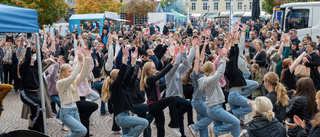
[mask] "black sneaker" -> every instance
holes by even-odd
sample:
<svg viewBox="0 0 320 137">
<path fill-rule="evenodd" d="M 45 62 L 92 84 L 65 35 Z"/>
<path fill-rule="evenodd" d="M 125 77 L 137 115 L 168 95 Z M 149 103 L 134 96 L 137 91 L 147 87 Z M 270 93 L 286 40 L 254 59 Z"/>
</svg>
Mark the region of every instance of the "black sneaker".
<svg viewBox="0 0 320 137">
<path fill-rule="evenodd" d="M 0 111 L 4 111 L 3 107 L 2 106 L 2 102 L 0 100 Z"/>
</svg>

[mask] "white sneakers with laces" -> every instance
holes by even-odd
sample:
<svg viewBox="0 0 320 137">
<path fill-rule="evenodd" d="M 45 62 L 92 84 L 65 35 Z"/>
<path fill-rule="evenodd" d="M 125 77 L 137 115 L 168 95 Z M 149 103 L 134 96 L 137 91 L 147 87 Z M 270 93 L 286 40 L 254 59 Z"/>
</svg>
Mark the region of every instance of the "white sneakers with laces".
<svg viewBox="0 0 320 137">
<path fill-rule="evenodd" d="M 180 129 L 178 128 L 170 128 L 173 132 L 175 136 L 180 137 L 181 137 Z"/>
<path fill-rule="evenodd" d="M 193 137 L 197 137 L 197 132 L 194 127 L 194 124 L 190 124 L 189 126 L 188 124 L 188 127 L 190 131 L 193 136 Z"/>
</svg>

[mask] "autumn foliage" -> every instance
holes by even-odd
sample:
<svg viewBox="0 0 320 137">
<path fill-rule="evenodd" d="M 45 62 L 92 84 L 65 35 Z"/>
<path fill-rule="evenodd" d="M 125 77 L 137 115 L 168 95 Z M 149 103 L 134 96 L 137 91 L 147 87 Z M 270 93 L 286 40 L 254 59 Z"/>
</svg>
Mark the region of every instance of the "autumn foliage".
<svg viewBox="0 0 320 137">
<path fill-rule="evenodd" d="M 69 6 L 63 1 L 65 0 L 1 0 L 0 3 L 15 6 L 32 9 L 36 9 L 38 12 L 38 21 L 40 26 L 44 25 L 45 24 L 51 24 L 58 21 L 61 18 L 66 17 L 68 10 Z"/>
<path fill-rule="evenodd" d="M 128 14 L 126 15 L 136 15 L 138 19 L 139 19 L 144 16 L 147 16 L 147 13 L 150 12 L 154 11 L 156 7 L 157 2 L 150 0 L 131 0 L 125 5 L 124 6 L 124 12 Z"/>
<path fill-rule="evenodd" d="M 78 4 L 75 7 L 77 15 L 78 14 L 82 14 L 99 13 L 103 13 L 106 11 L 121 13 L 122 3 L 117 0 L 77 0 L 74 2 Z"/>
</svg>

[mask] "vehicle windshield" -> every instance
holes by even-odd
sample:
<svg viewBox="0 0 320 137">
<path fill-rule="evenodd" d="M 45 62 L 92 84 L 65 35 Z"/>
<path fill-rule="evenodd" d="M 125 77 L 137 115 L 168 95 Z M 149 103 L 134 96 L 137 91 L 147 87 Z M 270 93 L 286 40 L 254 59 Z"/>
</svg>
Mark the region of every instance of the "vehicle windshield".
<svg viewBox="0 0 320 137">
<path fill-rule="evenodd" d="M 279 12 L 278 11 L 278 15 L 281 14 L 281 19 L 279 23 L 280 23 L 280 27 L 281 27 L 283 31 L 285 28 L 284 26 L 285 22 L 285 8 L 281 8 Z"/>
</svg>

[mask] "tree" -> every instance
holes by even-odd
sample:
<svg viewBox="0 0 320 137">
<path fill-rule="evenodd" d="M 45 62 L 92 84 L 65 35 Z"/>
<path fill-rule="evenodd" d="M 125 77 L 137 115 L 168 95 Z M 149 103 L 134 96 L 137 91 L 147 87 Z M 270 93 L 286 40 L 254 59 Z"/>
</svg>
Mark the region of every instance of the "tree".
<svg viewBox="0 0 320 137">
<path fill-rule="evenodd" d="M 262 4 L 263 10 L 264 8 L 267 13 L 272 14 L 273 12 L 273 8 L 275 7 L 274 2 L 275 4 L 275 0 L 265 0 L 265 2 L 264 0 Z"/>
<path fill-rule="evenodd" d="M 74 2 L 78 4 L 75 7 L 77 15 L 78 14 L 82 14 L 99 13 L 103 13 L 106 11 L 121 13 L 122 3 L 117 0 L 77 0 Z"/>
<path fill-rule="evenodd" d="M 25 8 L 34 9 L 38 11 L 38 18 L 39 26 L 41 26 L 45 24 L 51 24 L 58 21 L 61 18 L 66 17 L 69 6 L 63 1 L 65 0 L 2 0 L 0 3 L 1 3 L 9 5 L 21 7 Z"/>
<path fill-rule="evenodd" d="M 165 12 L 171 12 L 171 8 L 172 9 L 176 11 L 183 14 L 187 14 L 187 8 L 189 8 L 189 3 L 183 2 L 185 1 L 173 0 L 161 0 L 160 3 L 160 4 L 162 8 Z"/>
<path fill-rule="evenodd" d="M 154 11 L 156 7 L 157 2 L 150 0 L 152 1 L 142 0 L 131 0 L 125 5 L 124 6 L 124 12 L 128 14 L 126 15 L 136 15 L 139 21 L 141 17 L 146 16 L 147 16 L 147 13 L 150 12 Z"/>
</svg>

